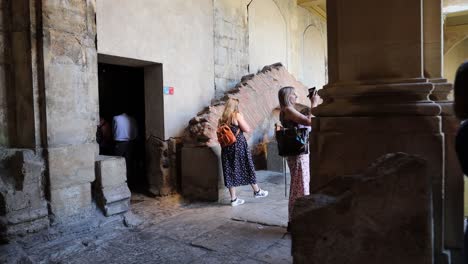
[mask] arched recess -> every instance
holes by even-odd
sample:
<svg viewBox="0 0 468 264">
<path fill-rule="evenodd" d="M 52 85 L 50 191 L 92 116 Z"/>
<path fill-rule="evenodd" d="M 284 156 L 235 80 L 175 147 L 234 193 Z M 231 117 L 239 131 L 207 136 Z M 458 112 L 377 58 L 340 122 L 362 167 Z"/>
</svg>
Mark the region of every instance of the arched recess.
<svg viewBox="0 0 468 264">
<path fill-rule="evenodd" d="M 253 0 L 248 7 L 249 44 L 249 70 L 251 73 L 255 73 L 263 68 L 263 66 L 272 64 L 278 62 L 280 62 L 287 67 L 287 29 L 285 20 L 276 4 L 271 0 Z"/>
<path fill-rule="evenodd" d="M 457 69 L 460 64 L 468 60 L 468 37 L 467 37 L 449 50 L 444 56 L 444 77 L 448 79 L 450 83 L 454 81 L 454 77 Z"/>
<path fill-rule="evenodd" d="M 310 87 L 315 86 L 320 89 L 325 85 L 327 81 L 326 66 L 326 45 L 324 41 L 321 33 L 314 25 L 310 25 L 305 29 L 303 36 L 303 50 L 302 63 L 303 71 L 302 69 L 303 76 L 302 81 L 306 86 Z"/>
</svg>

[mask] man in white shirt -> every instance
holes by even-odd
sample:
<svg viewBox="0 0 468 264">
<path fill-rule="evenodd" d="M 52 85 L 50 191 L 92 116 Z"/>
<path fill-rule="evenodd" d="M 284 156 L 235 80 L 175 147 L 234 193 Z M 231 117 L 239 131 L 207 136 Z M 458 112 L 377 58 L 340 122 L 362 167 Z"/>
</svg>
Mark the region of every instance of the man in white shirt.
<svg viewBox="0 0 468 264">
<path fill-rule="evenodd" d="M 123 114 L 115 116 L 113 118 L 113 130 L 114 140 L 117 142 L 125 142 L 130 141 L 136 139 L 138 131 L 137 130 L 136 120 L 132 117 L 125 113 L 121 113 Z"/>
<path fill-rule="evenodd" d="M 127 173 L 127 181 L 130 185 L 134 179 L 135 175 L 133 175 L 135 170 L 134 169 L 135 165 L 134 156 L 135 140 L 137 137 L 138 132 L 136 120 L 125 112 L 121 114 L 113 117 L 113 134 L 115 143 L 115 147 L 114 151 L 115 155 L 124 157 L 126 161 Z"/>
</svg>

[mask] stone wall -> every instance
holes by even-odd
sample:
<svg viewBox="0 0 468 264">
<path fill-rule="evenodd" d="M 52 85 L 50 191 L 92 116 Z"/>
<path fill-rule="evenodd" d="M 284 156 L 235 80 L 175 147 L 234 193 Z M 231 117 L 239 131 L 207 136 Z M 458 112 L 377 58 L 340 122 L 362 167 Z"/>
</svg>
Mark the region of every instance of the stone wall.
<svg viewBox="0 0 468 264">
<path fill-rule="evenodd" d="M 327 81 L 326 59 L 327 55 L 326 46 L 326 22 L 318 16 L 297 5 L 296 1 L 284 0 L 259 0 L 249 1 L 245 0 L 239 1 L 217 0 L 214 3 L 214 21 L 215 51 L 214 55 L 215 65 L 215 80 L 216 98 L 220 98 L 226 90 L 232 89 L 242 76 L 248 73 L 255 73 L 265 65 L 280 62 L 287 68 L 290 73 L 307 86 L 316 86 L 320 89 Z M 274 15 L 264 9 L 273 10 Z"/>
<path fill-rule="evenodd" d="M 257 56 L 249 53 L 248 5 L 251 1 L 244 0 L 234 1 L 225 0 L 201 1 L 195 4 L 185 1 L 161 1 L 157 3 L 149 0 L 143 0 L 132 3 L 121 0 L 105 0 L 97 2 L 98 53 L 161 63 L 163 67 L 164 85 L 176 87 L 173 96 L 164 95 L 164 132 L 163 140 L 172 137 L 181 136 L 186 122 L 213 99 L 222 97 L 225 91 L 233 88 L 241 77 L 249 73 L 249 56 Z M 285 45 L 287 56 L 283 63 L 296 78 L 301 81 L 307 80 L 306 85 L 322 86 L 326 77 L 325 63 L 326 59 L 326 49 L 315 49 L 320 54 L 317 61 L 304 67 L 303 57 L 307 55 L 309 44 L 304 43 L 304 35 L 307 28 L 311 26 L 317 29 L 307 41 L 312 39 L 325 48 L 326 38 L 325 21 L 301 7 L 297 6 L 296 1 L 269 1 L 271 7 L 278 9 L 284 18 L 286 24 L 285 33 L 287 37 Z M 274 46 L 274 42 L 256 41 L 249 42 L 268 52 Z M 276 58 L 267 59 L 259 67 L 278 62 Z M 269 30 L 268 26 L 274 18 L 268 17 L 266 32 Z M 307 76 L 315 76 L 320 75 L 320 80 L 315 80 Z M 258 20 L 262 21 L 266 18 L 259 15 Z M 256 73 L 257 69 L 250 69 L 250 73 Z M 152 12 L 142 12 L 149 9 Z"/>
<path fill-rule="evenodd" d="M 239 1 L 223 0 L 214 0 L 214 47 L 215 51 L 214 56 L 215 97 L 220 98 L 226 90 L 235 86 L 243 75 L 249 74 L 249 59 L 248 46 L 249 44 L 247 6 L 248 1 L 244 0 Z"/>
<path fill-rule="evenodd" d="M 174 87 L 174 95 L 164 95 L 163 99 L 164 109 L 164 135 L 156 135 L 164 140 L 173 137 L 181 136 L 188 121 L 214 97 L 213 54 L 213 0 L 190 1 L 182 0 L 132 0 L 98 0 L 97 5 L 97 37 L 98 53 L 135 59 L 162 64 L 163 78 L 163 85 Z M 154 89 L 162 89 L 162 87 L 154 87 Z"/>
</svg>

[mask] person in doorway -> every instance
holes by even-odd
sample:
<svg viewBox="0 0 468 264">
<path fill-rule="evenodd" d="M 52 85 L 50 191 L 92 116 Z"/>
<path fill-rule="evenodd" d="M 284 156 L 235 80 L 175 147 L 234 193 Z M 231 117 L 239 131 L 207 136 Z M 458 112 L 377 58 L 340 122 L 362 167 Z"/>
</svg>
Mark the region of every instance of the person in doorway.
<svg viewBox="0 0 468 264">
<path fill-rule="evenodd" d="M 112 155 L 113 153 L 113 142 L 112 131 L 111 127 L 109 123 L 104 117 L 100 117 L 100 122 L 97 128 L 96 136 L 96 140 L 99 145 L 99 150 L 100 148 L 99 154 L 102 155 Z"/>
<path fill-rule="evenodd" d="M 464 175 L 468 175 L 468 121 L 467 123 L 468 115 L 468 61 L 460 66 L 457 71 L 454 84 L 454 110 L 457 117 L 462 122 L 459 129 L 457 133 L 455 145 L 456 152 Z M 468 263 L 468 233 L 465 229 L 464 242 L 464 246 L 463 253 L 464 263 Z"/>
<path fill-rule="evenodd" d="M 231 205 L 235 206 L 243 204 L 245 201 L 237 197 L 236 192 L 236 187 L 250 184 L 253 190 L 253 196 L 256 198 L 262 198 L 268 196 L 268 191 L 262 190 L 257 184 L 255 170 L 251 155 L 244 134 L 250 132 L 250 128 L 243 116 L 238 110 L 239 100 L 234 98 L 229 98 L 225 104 L 225 108 L 219 121 L 219 124 L 225 124 L 229 126 L 234 134 L 236 134 L 236 142 L 229 146 L 223 147 L 221 155 L 224 180 L 225 186 L 229 189 L 231 200 Z"/>
<path fill-rule="evenodd" d="M 288 232 L 290 231 L 292 210 L 295 200 L 298 198 L 309 194 L 310 171 L 309 166 L 309 154 L 302 154 L 300 155 L 287 157 L 287 162 L 290 172 L 291 177 L 288 210 Z M 305 115 L 295 109 L 295 105 L 298 97 L 293 87 L 288 86 L 280 89 L 278 93 L 278 97 L 281 109 L 280 114 L 280 121 L 285 128 L 304 127 L 311 127 L 311 115 Z M 317 106 L 320 99 L 315 90 L 309 97 L 311 104 L 312 109 Z"/>
<path fill-rule="evenodd" d="M 127 181 L 130 185 L 134 184 L 135 178 L 134 172 L 135 164 L 134 155 L 135 141 L 137 137 L 138 132 L 136 120 L 125 111 L 121 114 L 113 117 L 113 132 L 115 144 L 114 150 L 114 154 L 125 158 L 127 170 Z"/>
</svg>

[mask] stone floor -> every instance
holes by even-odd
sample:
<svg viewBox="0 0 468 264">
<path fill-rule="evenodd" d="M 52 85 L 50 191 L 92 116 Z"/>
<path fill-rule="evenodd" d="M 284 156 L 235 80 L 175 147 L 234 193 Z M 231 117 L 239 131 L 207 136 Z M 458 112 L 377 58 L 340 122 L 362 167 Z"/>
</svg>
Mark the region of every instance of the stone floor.
<svg viewBox="0 0 468 264">
<path fill-rule="evenodd" d="M 186 203 L 178 196 L 162 198 L 151 198 L 138 194 L 132 195 L 132 213 L 127 215 L 127 225 L 139 224 L 135 227 L 125 227 L 122 223 L 122 217 L 106 218 L 95 218 L 84 230 L 81 222 L 81 227 L 71 227 L 67 229 L 53 228 L 46 234 L 38 234 L 20 239 L 17 243 L 0 247 L 0 262 L 20 263 L 292 263 L 290 255 L 291 245 L 290 235 L 286 234 L 285 226 L 287 222 L 287 199 L 284 192 L 284 175 L 272 172 L 258 171 L 259 186 L 271 192 L 268 198 L 254 199 L 249 186 L 239 188 L 239 196 L 247 201 L 244 205 L 233 207 L 227 204 L 211 203 Z"/>
</svg>

